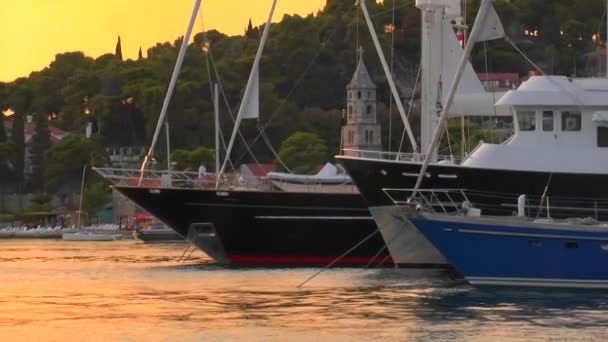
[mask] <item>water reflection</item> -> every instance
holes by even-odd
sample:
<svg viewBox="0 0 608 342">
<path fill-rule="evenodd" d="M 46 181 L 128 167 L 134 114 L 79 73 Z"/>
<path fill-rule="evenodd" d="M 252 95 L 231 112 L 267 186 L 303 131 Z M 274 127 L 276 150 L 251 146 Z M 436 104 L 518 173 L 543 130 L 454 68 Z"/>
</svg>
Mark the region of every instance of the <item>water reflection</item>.
<svg viewBox="0 0 608 342">
<path fill-rule="evenodd" d="M 92 340 L 124 339 L 143 340 L 278 340 L 425 340 L 527 340 L 535 338 L 549 339 L 588 340 L 603 338 L 607 328 L 608 293 L 594 291 L 475 289 L 440 272 L 384 269 L 377 270 L 343 269 L 325 271 L 302 288 L 296 286 L 318 270 L 314 269 L 228 269 L 212 265 L 207 257 L 196 252 L 185 263 L 180 261 L 185 245 L 143 245 L 132 241 L 107 243 L 84 243 L 11 241 L 0 243 L 3 252 L 0 261 L 0 337 L 40 338 L 58 340 L 78 338 Z"/>
</svg>

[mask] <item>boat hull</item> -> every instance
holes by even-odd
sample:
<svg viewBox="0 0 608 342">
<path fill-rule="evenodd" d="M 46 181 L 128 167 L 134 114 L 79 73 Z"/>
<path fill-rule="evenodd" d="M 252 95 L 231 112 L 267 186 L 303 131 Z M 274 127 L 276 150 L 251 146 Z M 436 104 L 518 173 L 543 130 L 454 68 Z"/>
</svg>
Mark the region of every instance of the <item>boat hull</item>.
<svg viewBox="0 0 608 342">
<path fill-rule="evenodd" d="M 486 169 L 454 165 L 430 164 L 420 188 L 427 189 L 465 189 L 479 194 L 472 193 L 467 195 L 474 206 L 481 209 L 484 214 L 512 216 L 517 210 L 517 197 L 525 193 L 532 204 L 538 204 L 542 195 L 561 199 L 551 201 L 551 214 L 552 218 L 584 216 L 594 217 L 599 220 L 608 220 L 608 210 L 602 211 L 595 208 L 608 208 L 608 202 L 605 195 L 608 191 L 608 174 L 556 173 L 514 170 Z M 356 158 L 345 156 L 337 156 L 337 158 L 348 172 L 369 205 L 375 207 L 394 206 L 393 202 L 383 189 L 401 189 L 414 188 L 420 169 L 421 163 L 400 161 Z M 486 193 L 501 194 L 491 199 Z M 402 191 L 399 195 L 405 199 L 408 194 Z M 547 214 L 542 208 L 540 214 Z M 531 216 L 536 216 L 534 211 Z"/>
<path fill-rule="evenodd" d="M 168 231 L 146 231 L 144 230 L 133 234 L 134 237 L 144 242 L 180 242 L 185 241 L 184 238 L 172 230 Z"/>
<path fill-rule="evenodd" d="M 441 219 L 416 216 L 411 219 L 416 226 L 472 285 L 494 285 L 593 288 L 608 288 L 608 229 L 582 226 L 556 225 L 545 225 L 529 222 L 511 222 L 507 220 L 487 220 L 467 218 Z"/>
<path fill-rule="evenodd" d="M 340 193 L 293 193 L 237 190 L 187 189 L 156 189 L 139 187 L 115 186 L 117 190 L 186 238 L 196 230 L 191 238 L 201 249 L 219 263 L 240 266 L 325 266 L 333 262 L 337 266 L 394 265 L 363 199 L 358 194 Z"/>
</svg>

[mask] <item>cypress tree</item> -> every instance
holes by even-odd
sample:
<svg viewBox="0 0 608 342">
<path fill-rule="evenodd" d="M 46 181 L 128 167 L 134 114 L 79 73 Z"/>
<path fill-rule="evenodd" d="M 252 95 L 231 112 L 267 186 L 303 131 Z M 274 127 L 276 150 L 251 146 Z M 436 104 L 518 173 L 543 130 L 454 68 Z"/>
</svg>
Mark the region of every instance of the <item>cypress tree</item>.
<svg viewBox="0 0 608 342">
<path fill-rule="evenodd" d="M 141 46 L 139 47 L 138 56 L 138 60 L 142 60 L 143 59 L 143 55 Z"/>
<path fill-rule="evenodd" d="M 245 32 L 245 36 L 248 38 L 255 38 L 256 34 L 256 33 L 253 27 L 252 22 L 250 17 L 247 28 Z"/>
<path fill-rule="evenodd" d="M 24 169 L 25 147 L 24 126 L 25 122 L 25 112 L 20 110 L 15 112 L 13 116 L 13 126 L 12 133 L 11 137 L 15 145 L 15 175 L 18 181 L 23 181 L 24 177 L 23 175 Z"/>
<path fill-rule="evenodd" d="M 3 116 L 1 112 L 0 114 L 0 143 L 2 143 L 6 142 L 6 135 L 4 123 L 5 123 L 4 114 Z"/>
<path fill-rule="evenodd" d="M 115 56 L 116 56 L 121 60 L 123 60 L 122 51 L 121 43 L 121 39 L 119 35 L 118 37 L 115 50 Z"/>
<path fill-rule="evenodd" d="M 46 151 L 50 146 L 50 134 L 47 114 L 44 113 L 34 114 L 34 121 L 36 125 L 34 134 L 32 138 L 31 147 L 32 180 L 32 184 L 35 190 L 39 190 L 40 191 L 44 189 L 45 156 Z"/>
</svg>

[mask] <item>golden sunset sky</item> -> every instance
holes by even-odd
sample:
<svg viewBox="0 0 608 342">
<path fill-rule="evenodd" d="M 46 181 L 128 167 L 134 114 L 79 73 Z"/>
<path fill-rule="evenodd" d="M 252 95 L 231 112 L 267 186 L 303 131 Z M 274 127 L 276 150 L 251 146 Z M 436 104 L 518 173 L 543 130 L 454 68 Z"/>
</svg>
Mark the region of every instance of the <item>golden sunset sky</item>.
<svg viewBox="0 0 608 342">
<path fill-rule="evenodd" d="M 179 36 L 184 35 L 194 4 L 194 0 L 52 0 L 0 0 L 0 81 L 11 81 L 18 77 L 27 76 L 30 72 L 42 69 L 52 61 L 57 53 L 71 51 L 81 51 L 92 57 L 114 52 L 117 36 L 121 35 L 123 58 L 136 58 L 140 45 L 145 55 L 146 50 L 157 42 L 173 41 Z M 250 17 L 255 26 L 265 22 L 272 0 L 203 0 L 202 11 L 206 29 L 215 29 L 231 35 L 242 34 Z M 315 13 L 325 5 L 326 0 L 280 0 L 273 21 L 280 21 L 284 14 L 301 14 Z M 195 33 L 201 31 L 200 15 L 194 29 Z"/>
</svg>

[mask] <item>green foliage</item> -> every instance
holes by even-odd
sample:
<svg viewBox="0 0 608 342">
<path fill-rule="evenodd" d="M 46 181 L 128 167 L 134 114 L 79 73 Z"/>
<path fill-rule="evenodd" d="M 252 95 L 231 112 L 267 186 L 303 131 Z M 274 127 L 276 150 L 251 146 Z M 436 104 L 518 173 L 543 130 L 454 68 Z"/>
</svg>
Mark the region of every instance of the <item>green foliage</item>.
<svg viewBox="0 0 608 342">
<path fill-rule="evenodd" d="M 32 177 L 31 181 L 33 190 L 40 191 L 44 189 L 44 172 L 46 164 L 45 154 L 50 145 L 50 133 L 48 123 L 48 116 L 44 113 L 37 113 L 34 118 L 36 125 L 35 133 L 32 139 L 30 150 L 31 154 L 32 173 Z"/>
<path fill-rule="evenodd" d="M 8 141 L 0 143 L 0 163 L 7 163 L 11 164 L 15 157 L 15 146 L 14 142 L 10 141 Z"/>
<path fill-rule="evenodd" d="M 281 143 L 278 154 L 280 158 L 292 172 L 299 174 L 306 174 L 314 172 L 319 165 L 327 161 L 327 147 L 325 141 L 317 134 L 306 132 L 296 132 Z"/>
<path fill-rule="evenodd" d="M 345 104 L 345 87 L 354 72 L 358 45 L 363 46 L 365 62 L 378 87 L 378 117 L 383 128 L 383 146 L 388 147 L 388 111 L 389 91 L 360 10 L 349 1 L 328 0 L 324 10 L 307 16 L 287 15 L 273 25 L 260 65 L 260 121 L 270 142 L 275 145 L 298 131 L 316 132 L 328 144 L 323 160 L 329 159 L 339 148 L 339 115 Z M 113 51 L 94 59 L 79 52 L 58 53 L 47 68 L 10 83 L 0 83 L 0 111 L 11 107 L 15 112 L 12 139 L 14 153 L 7 144 L 5 151 L 12 156 L 12 170 L 19 184 L 23 177 L 25 147 L 22 133 L 25 115 L 35 113 L 42 115 L 56 113 L 59 119 L 52 124 L 71 133 L 82 133 L 89 121 L 95 122 L 97 141 L 106 146 L 148 146 L 153 134 L 182 38 L 170 42 L 161 42 L 147 50 L 147 58 L 122 61 L 120 41 Z M 168 111 L 171 128 L 171 142 L 179 168 L 196 167 L 202 160 L 211 165 L 212 158 L 188 153 L 199 146 L 212 146 L 214 136 L 210 75 L 216 83 L 215 70 L 208 70 L 211 56 L 222 84 L 221 125 L 225 137 L 233 124 L 229 114 L 237 112 L 263 27 L 250 24 L 242 36 L 228 36 L 214 30 L 208 31 L 206 43 L 203 32 L 196 34 L 188 49 Z M 599 0 L 580 1 L 566 0 L 495 0 L 496 7 L 508 34 L 531 59 L 549 73 L 581 76 L 599 69 L 590 67 L 585 55 L 599 46 L 590 37 L 603 29 L 602 15 L 605 3 Z M 387 56 L 394 39 L 394 72 L 401 87 L 413 86 L 420 57 L 420 12 L 412 0 L 387 0 L 382 2 L 366 1 L 382 46 Z M 531 68 L 504 40 L 477 44 L 471 59 L 478 72 L 515 72 L 525 76 Z M 52 183 L 48 188 L 57 189 L 64 179 L 79 179 L 79 166 L 70 165 L 65 176 L 57 161 L 52 170 L 44 171 Z M 393 110 L 390 147 L 395 150 L 400 143 L 403 126 Z M 271 161 L 274 157 L 260 138 L 250 147 L 259 161 Z M 258 135 L 257 122 L 244 122 L 240 130 L 249 145 Z M 248 163 L 247 147 L 238 140 L 234 148 L 233 159 Z M 480 0 L 468 0 L 467 23 L 471 28 Z M 384 30 L 392 21 L 393 4 L 396 10 L 394 36 Z M 523 28 L 538 29 L 539 37 L 522 36 Z M 76 164 L 88 161 L 88 150 L 83 157 L 72 157 Z M 207 53 L 200 47 L 209 45 Z M 166 143 L 162 134 L 159 143 Z"/>
<path fill-rule="evenodd" d="M 6 142 L 7 139 L 5 127 L 4 122 L 5 124 L 4 114 L 3 116 L 1 112 L 0 115 L 0 143 L 2 143 Z M 0 112 L 3 110 L 1 104 L 0 106 Z M 0 96 L 2 96 L 1 93 Z"/>
<path fill-rule="evenodd" d="M 206 166 L 207 170 L 210 170 L 210 166 L 214 164 L 215 159 L 214 150 L 204 147 L 199 147 L 193 150 L 178 149 L 174 151 L 171 155 L 171 160 L 176 163 L 175 168 L 178 170 L 183 170 L 188 169 L 193 170 L 197 170 L 201 163 L 202 163 Z"/>
<path fill-rule="evenodd" d="M 88 217 L 92 217 L 105 205 L 111 200 L 111 189 L 109 185 L 106 181 L 99 181 L 94 183 L 87 185 L 84 190 L 83 199 L 83 209 L 88 215 Z"/>
<path fill-rule="evenodd" d="M 53 206 L 51 202 L 52 200 L 51 196 L 50 196 L 46 194 L 41 194 L 34 196 L 31 200 L 32 204 L 31 205 L 27 210 L 27 212 L 47 212 L 52 210 Z"/>
<path fill-rule="evenodd" d="M 448 127 L 449 141 L 445 131 L 439 149 L 439 154 L 459 156 L 462 154 L 462 126 L 460 118 L 455 118 L 448 121 L 447 126 Z M 477 146 L 477 144 L 481 141 L 492 143 L 496 143 L 497 137 L 495 133 L 488 129 L 483 129 L 467 120 L 464 127 L 466 141 L 464 142 L 467 148 L 463 151 L 467 153 Z"/>
<path fill-rule="evenodd" d="M 47 161 L 47 166 L 45 176 L 47 183 L 47 189 L 50 191 L 56 191 L 61 184 L 67 185 L 73 190 L 79 189 L 83 167 L 85 164 L 91 166 L 104 166 L 107 162 L 107 156 L 102 146 L 96 141 L 77 134 L 70 134 L 48 150 L 46 155 Z"/>
</svg>

